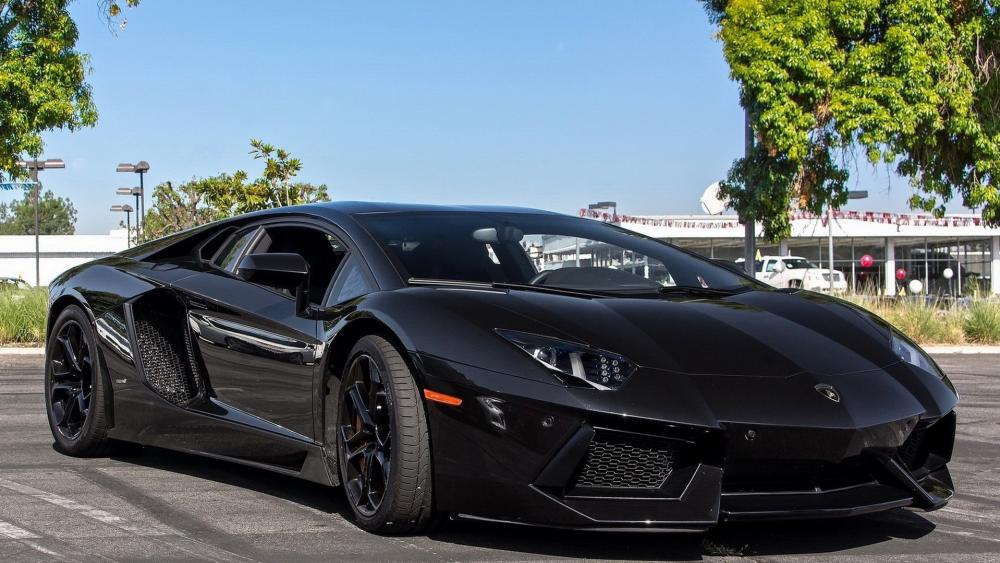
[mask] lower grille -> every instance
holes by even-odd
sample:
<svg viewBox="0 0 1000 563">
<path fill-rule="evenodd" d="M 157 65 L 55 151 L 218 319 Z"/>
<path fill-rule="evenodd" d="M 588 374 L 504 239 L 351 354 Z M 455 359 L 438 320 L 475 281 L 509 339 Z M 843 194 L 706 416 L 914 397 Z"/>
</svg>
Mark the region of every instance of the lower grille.
<svg viewBox="0 0 1000 563">
<path fill-rule="evenodd" d="M 658 439 L 603 431 L 596 434 L 590 443 L 575 482 L 574 487 L 632 489 L 653 489 L 660 488 L 670 475 L 677 463 L 677 450 Z"/>
<path fill-rule="evenodd" d="M 923 466 L 927 459 L 929 452 L 927 437 L 929 427 L 925 424 L 921 423 L 916 426 L 903 444 L 897 450 L 896 454 L 909 470 L 913 471 Z"/>
<path fill-rule="evenodd" d="M 188 329 L 183 323 L 182 318 L 138 308 L 134 310 L 137 346 L 145 378 L 151 388 L 164 399 L 176 405 L 184 404 L 194 398 L 199 392 L 197 367 L 193 361 L 192 346 Z"/>
</svg>

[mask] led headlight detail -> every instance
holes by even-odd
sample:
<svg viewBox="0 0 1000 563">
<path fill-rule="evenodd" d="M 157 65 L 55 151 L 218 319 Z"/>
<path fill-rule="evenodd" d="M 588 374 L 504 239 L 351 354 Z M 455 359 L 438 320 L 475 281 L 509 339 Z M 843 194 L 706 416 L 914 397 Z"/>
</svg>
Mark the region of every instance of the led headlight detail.
<svg viewBox="0 0 1000 563">
<path fill-rule="evenodd" d="M 943 378 L 943 375 L 937 367 L 928 357 L 925 352 L 909 342 L 894 331 L 891 336 L 891 344 L 893 353 L 901 359 L 908 363 Z"/>
<path fill-rule="evenodd" d="M 497 329 L 498 334 L 522 350 L 534 359 L 554 372 L 566 383 L 578 382 L 587 384 L 599 390 L 613 390 L 622 386 L 634 372 L 635 366 L 623 356 L 584 345 L 532 334 L 509 330 Z"/>
</svg>

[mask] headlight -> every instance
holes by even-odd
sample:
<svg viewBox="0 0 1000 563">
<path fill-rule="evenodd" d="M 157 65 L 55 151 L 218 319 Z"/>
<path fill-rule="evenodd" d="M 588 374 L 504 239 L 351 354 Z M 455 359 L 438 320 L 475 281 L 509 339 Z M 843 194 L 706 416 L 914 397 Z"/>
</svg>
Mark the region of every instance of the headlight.
<svg viewBox="0 0 1000 563">
<path fill-rule="evenodd" d="M 924 351 L 909 342 L 899 334 L 893 332 L 891 336 L 891 344 L 893 353 L 904 361 L 910 364 L 943 378 L 942 373 Z"/>
<path fill-rule="evenodd" d="M 496 329 L 497 333 L 546 367 L 567 384 L 582 383 L 600 390 L 611 390 L 622 387 L 635 370 L 635 366 L 623 356 L 584 345 L 528 333 L 501 329 Z"/>
</svg>

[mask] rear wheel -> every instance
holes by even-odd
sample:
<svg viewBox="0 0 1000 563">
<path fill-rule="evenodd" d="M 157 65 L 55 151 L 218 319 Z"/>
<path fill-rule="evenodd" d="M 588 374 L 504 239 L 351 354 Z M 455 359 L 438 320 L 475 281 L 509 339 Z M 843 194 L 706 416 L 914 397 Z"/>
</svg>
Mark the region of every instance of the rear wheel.
<svg viewBox="0 0 1000 563">
<path fill-rule="evenodd" d="M 425 530 L 435 521 L 432 503 L 431 459 L 428 429 L 423 404 L 410 370 L 394 345 L 380 336 L 370 335 L 358 341 L 351 353 L 341 382 L 337 439 L 339 469 L 346 496 L 359 528 L 380 533 L 417 533 Z"/>
<path fill-rule="evenodd" d="M 96 342 L 88 317 L 78 306 L 69 306 L 58 317 L 52 329 L 46 348 L 45 381 L 46 404 L 50 429 L 60 449 L 65 453 L 75 456 L 96 456 L 105 454 L 108 450 L 107 423 L 105 408 L 105 387 L 96 353 Z"/>
</svg>

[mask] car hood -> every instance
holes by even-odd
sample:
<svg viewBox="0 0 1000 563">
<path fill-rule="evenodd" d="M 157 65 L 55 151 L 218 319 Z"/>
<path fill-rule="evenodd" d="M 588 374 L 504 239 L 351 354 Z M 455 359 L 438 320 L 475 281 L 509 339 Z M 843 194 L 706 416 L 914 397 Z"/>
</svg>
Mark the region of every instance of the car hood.
<svg viewBox="0 0 1000 563">
<path fill-rule="evenodd" d="M 522 318 L 531 319 L 537 333 L 578 341 L 624 355 L 640 366 L 690 374 L 786 377 L 805 372 L 820 375 L 844 374 L 878 369 L 899 360 L 891 353 L 889 327 L 882 321 L 860 309 L 836 299 L 808 292 L 753 291 L 717 299 L 693 298 L 601 298 L 589 299 L 524 291 L 510 291 L 507 295 L 496 297 L 480 293 L 480 299 L 489 299 L 497 306 Z M 515 326 L 498 326 L 494 328 L 519 328 Z"/>
</svg>

